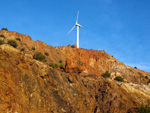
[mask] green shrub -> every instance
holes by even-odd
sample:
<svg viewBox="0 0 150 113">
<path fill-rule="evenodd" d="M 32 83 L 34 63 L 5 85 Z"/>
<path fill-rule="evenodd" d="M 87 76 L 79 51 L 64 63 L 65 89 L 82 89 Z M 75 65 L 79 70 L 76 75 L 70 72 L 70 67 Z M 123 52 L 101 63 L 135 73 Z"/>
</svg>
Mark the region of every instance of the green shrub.
<svg viewBox="0 0 150 113">
<path fill-rule="evenodd" d="M 18 46 L 15 40 L 8 40 L 7 44 L 8 44 L 16 48 Z"/>
<path fill-rule="evenodd" d="M 59 60 L 59 63 L 62 63 L 62 60 Z"/>
<path fill-rule="evenodd" d="M 21 48 L 21 51 L 24 51 L 25 49 L 26 48 Z"/>
<path fill-rule="evenodd" d="M 56 64 L 51 63 L 48 65 L 54 68 L 58 68 L 59 66 L 60 65 Z"/>
<path fill-rule="evenodd" d="M 72 48 L 75 48 L 75 45 L 71 45 Z"/>
<path fill-rule="evenodd" d="M 60 66 L 59 64 L 60 69 L 65 69 L 65 67 L 62 63 Z"/>
<path fill-rule="evenodd" d="M 37 60 L 46 62 L 46 59 L 44 55 L 40 52 L 36 52 L 33 56 L 33 58 Z"/>
<path fill-rule="evenodd" d="M 107 71 L 101 75 L 105 78 L 106 78 L 110 77 L 110 73 Z"/>
<path fill-rule="evenodd" d="M 35 47 L 32 47 L 32 50 L 35 50 Z"/>
<path fill-rule="evenodd" d="M 4 44 L 4 41 L 0 40 L 0 45 Z"/>
<path fill-rule="evenodd" d="M 114 80 L 123 82 L 125 80 L 120 76 L 116 76 Z"/>
<path fill-rule="evenodd" d="M 52 63 L 50 63 L 49 66 L 53 67 L 54 64 Z"/>
<path fill-rule="evenodd" d="M 49 53 L 47 52 L 44 53 L 46 54 L 44 55 L 49 56 Z"/>
<path fill-rule="evenodd" d="M 61 65 L 56 64 L 52 63 L 51 63 L 48 65 L 54 68 L 56 68 L 60 67 L 60 69 L 65 69 L 65 66 L 61 64 Z"/>
<path fill-rule="evenodd" d="M 145 79 L 148 79 L 148 76 L 145 76 Z"/>
<path fill-rule="evenodd" d="M 4 30 L 8 31 L 8 29 L 7 28 L 3 28 L 0 30 Z"/>
<path fill-rule="evenodd" d="M 16 38 L 16 40 L 21 41 L 21 39 L 20 38 Z"/>
<path fill-rule="evenodd" d="M 44 61 L 43 59 L 43 62 L 47 62 L 46 58 Z"/>
<path fill-rule="evenodd" d="M 4 38 L 6 37 L 2 34 L 1 33 L 0 37 Z"/>
<path fill-rule="evenodd" d="M 139 112 L 142 113 L 150 113 L 150 101 L 148 101 L 148 103 L 146 105 L 142 104 L 139 108 Z"/>
<path fill-rule="evenodd" d="M 133 67 L 136 69 L 137 69 L 137 67 Z"/>
</svg>

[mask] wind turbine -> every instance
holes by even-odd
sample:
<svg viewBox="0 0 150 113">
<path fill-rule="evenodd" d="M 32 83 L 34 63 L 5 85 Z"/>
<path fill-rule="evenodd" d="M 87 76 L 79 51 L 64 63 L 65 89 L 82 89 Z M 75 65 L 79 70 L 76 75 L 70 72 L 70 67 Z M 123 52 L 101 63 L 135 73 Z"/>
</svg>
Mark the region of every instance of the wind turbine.
<svg viewBox="0 0 150 113">
<path fill-rule="evenodd" d="M 84 27 L 79 24 L 78 23 L 78 18 L 79 12 L 78 10 L 76 22 L 72 29 L 67 33 L 69 34 L 77 25 L 77 48 L 79 48 L 79 27 Z"/>
</svg>

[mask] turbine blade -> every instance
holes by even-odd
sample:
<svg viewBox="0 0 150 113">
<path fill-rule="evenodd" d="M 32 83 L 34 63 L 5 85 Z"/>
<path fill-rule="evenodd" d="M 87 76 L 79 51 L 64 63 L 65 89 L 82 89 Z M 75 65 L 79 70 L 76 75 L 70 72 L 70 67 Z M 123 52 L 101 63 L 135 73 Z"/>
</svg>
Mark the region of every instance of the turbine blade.
<svg viewBox="0 0 150 113">
<path fill-rule="evenodd" d="M 78 20 L 79 10 L 77 14 L 76 25 L 78 22 Z"/>
<path fill-rule="evenodd" d="M 69 31 L 67 35 L 75 28 L 75 24 L 72 29 Z"/>
</svg>

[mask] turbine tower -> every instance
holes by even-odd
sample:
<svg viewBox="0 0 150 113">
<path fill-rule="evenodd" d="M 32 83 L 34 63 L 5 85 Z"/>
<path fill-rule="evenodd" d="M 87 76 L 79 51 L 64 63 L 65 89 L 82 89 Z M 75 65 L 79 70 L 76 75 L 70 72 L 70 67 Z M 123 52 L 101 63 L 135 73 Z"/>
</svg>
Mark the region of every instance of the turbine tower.
<svg viewBox="0 0 150 113">
<path fill-rule="evenodd" d="M 79 12 L 78 10 L 76 22 L 72 29 L 67 33 L 69 34 L 77 25 L 77 48 L 79 48 L 79 27 L 84 27 L 79 24 L 78 23 L 78 18 Z"/>
</svg>

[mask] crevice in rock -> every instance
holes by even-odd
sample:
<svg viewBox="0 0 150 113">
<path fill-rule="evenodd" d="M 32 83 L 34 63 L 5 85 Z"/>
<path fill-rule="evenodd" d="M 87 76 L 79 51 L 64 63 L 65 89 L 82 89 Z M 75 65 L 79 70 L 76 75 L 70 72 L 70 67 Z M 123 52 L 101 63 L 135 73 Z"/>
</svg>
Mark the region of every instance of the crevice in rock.
<svg viewBox="0 0 150 113">
<path fill-rule="evenodd" d="M 97 107 L 98 109 L 97 105 L 94 109 L 94 113 L 98 112 L 97 111 Z"/>
<path fill-rule="evenodd" d="M 68 78 L 67 78 L 70 83 L 74 83 Z"/>
</svg>

